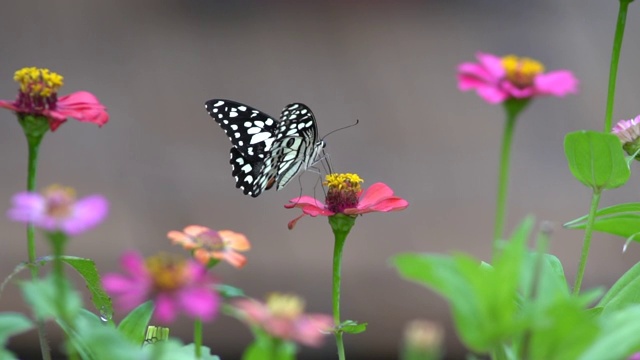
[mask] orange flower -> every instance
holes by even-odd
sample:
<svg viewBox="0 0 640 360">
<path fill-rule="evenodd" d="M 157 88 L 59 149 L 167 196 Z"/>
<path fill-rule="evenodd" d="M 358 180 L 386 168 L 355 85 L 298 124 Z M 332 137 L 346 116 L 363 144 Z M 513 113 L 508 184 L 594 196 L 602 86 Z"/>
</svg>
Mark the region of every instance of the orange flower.
<svg viewBox="0 0 640 360">
<path fill-rule="evenodd" d="M 216 231 L 203 226 L 195 225 L 191 225 L 184 228 L 182 232 L 178 231 L 170 231 L 167 235 L 170 240 L 175 244 L 179 244 L 186 250 L 190 250 L 196 260 L 205 265 L 210 265 L 212 261 L 224 260 L 236 268 L 240 268 L 244 266 L 246 262 L 246 257 L 238 252 L 248 251 L 251 246 L 247 238 L 242 234 L 227 230 Z"/>
</svg>

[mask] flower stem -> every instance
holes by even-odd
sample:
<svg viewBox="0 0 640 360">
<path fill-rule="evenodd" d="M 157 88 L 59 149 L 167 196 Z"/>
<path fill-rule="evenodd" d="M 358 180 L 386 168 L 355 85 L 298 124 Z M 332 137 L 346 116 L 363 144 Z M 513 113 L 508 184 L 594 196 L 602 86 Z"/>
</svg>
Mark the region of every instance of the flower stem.
<svg viewBox="0 0 640 360">
<path fill-rule="evenodd" d="M 336 343 L 338 351 L 339 360 L 346 360 L 343 339 L 343 332 L 340 328 L 341 321 L 340 312 L 341 263 L 344 244 L 349 233 L 355 222 L 355 218 L 341 214 L 337 214 L 329 217 L 329 222 L 333 231 L 335 240 L 333 258 L 333 274 L 332 299 L 334 320 L 336 328 L 335 333 Z"/>
<path fill-rule="evenodd" d="M 620 0 L 620 5 L 614 38 L 611 59 L 609 77 L 607 102 L 606 107 L 604 131 L 607 133 L 611 131 L 612 127 L 612 122 L 614 102 L 618 67 L 626 21 L 628 5 L 634 0 Z"/>
<path fill-rule="evenodd" d="M 573 295 L 578 295 L 580 291 L 581 284 L 583 279 L 584 273 L 586 267 L 586 263 L 589 253 L 595 215 L 597 210 L 601 195 L 601 190 L 594 190 L 592 197 L 590 209 L 586 225 L 583 244 L 581 256 L 573 290 Z"/>
<path fill-rule="evenodd" d="M 511 99 L 504 102 L 506 118 L 503 132 L 499 167 L 496 205 L 493 244 L 493 255 L 496 256 L 497 252 L 497 241 L 503 237 L 504 232 L 509 180 L 509 172 L 511 148 L 516 121 L 519 114 L 529 103 L 529 99 Z"/>
<path fill-rule="evenodd" d="M 40 144 L 48 128 L 48 122 L 46 128 L 42 126 L 43 122 L 36 118 L 29 116 L 24 117 L 19 117 L 19 121 L 23 128 L 28 144 L 27 191 L 31 192 L 35 191 L 36 185 L 38 158 Z M 39 277 L 39 270 L 35 263 L 36 261 L 35 230 L 32 224 L 28 224 L 26 229 L 28 260 L 30 267 L 31 275 L 34 280 Z M 40 347 L 43 360 L 51 360 L 50 349 L 43 320 L 38 319 L 37 322 L 37 330 Z"/>
<path fill-rule="evenodd" d="M 195 356 L 197 359 L 201 358 L 202 354 L 202 329 L 203 327 L 202 320 L 197 318 L 194 322 L 194 333 L 193 335 L 194 339 L 195 351 Z"/>
</svg>

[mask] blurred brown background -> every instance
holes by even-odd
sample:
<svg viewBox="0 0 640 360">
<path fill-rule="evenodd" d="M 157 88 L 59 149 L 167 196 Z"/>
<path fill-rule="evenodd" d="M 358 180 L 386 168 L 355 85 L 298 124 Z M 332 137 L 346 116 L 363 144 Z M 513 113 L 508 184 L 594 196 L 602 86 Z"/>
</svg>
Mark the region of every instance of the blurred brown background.
<svg viewBox="0 0 640 360">
<path fill-rule="evenodd" d="M 503 120 L 502 108 L 485 104 L 476 95 L 457 92 L 455 70 L 458 63 L 473 60 L 477 50 L 503 55 L 511 53 L 538 58 L 550 69 L 569 68 L 581 79 L 580 94 L 563 99 L 537 99 L 522 116 L 516 131 L 512 167 L 509 230 L 527 213 L 555 223 L 552 251 L 562 259 L 571 282 L 575 274 L 582 234 L 562 229 L 560 224 L 587 212 L 590 192 L 571 177 L 562 151 L 563 134 L 578 129 L 602 129 L 608 68 L 618 2 L 614 0 L 504 0 L 382 1 L 138 0 L 134 1 L 26 0 L 5 2 L 0 12 L 0 97 L 14 99 L 17 86 L 11 80 L 14 70 L 26 66 L 48 67 L 66 77 L 62 94 L 84 89 L 95 93 L 108 108 L 112 119 L 103 129 L 71 121 L 44 139 L 38 183 L 42 187 L 55 182 L 76 187 L 80 196 L 99 191 L 111 199 L 110 219 L 96 230 L 72 241 L 69 254 L 95 258 L 101 271 L 115 271 L 120 252 L 134 247 L 148 256 L 162 250 L 183 251 L 169 245 L 165 232 L 193 223 L 243 232 L 253 241 L 248 264 L 241 272 L 224 265 L 216 270 L 222 280 L 258 297 L 272 290 L 297 292 L 306 298 L 310 312 L 330 312 L 332 236 L 326 219 L 305 219 L 291 232 L 285 224 L 299 213 L 282 207 L 301 192 L 296 180 L 281 192 L 270 191 L 253 200 L 235 189 L 228 162 L 229 143 L 223 132 L 204 111 L 203 102 L 214 97 L 235 99 L 277 116 L 284 105 L 296 101 L 307 103 L 317 116 L 321 135 L 359 119 L 359 126 L 330 136 L 327 150 L 337 171 L 358 172 L 368 184 L 384 180 L 412 204 L 405 212 L 360 217 L 346 245 L 343 274 L 343 318 L 370 322 L 367 333 L 346 338 L 347 353 L 355 359 L 394 359 L 405 322 L 418 317 L 440 322 L 447 330 L 448 354 L 454 357 L 465 353 L 456 340 L 446 303 L 428 290 L 401 280 L 387 262 L 390 256 L 403 251 L 440 252 L 465 251 L 488 260 L 492 230 L 498 150 Z M 608 286 L 640 258 L 640 246 L 634 244 L 623 254 L 623 240 L 596 233 L 584 287 Z M 640 9 L 634 2 L 629 15 L 614 120 L 638 115 Z M 25 188 L 26 143 L 12 113 L 2 111 L 0 152 L 3 165 L 0 198 L 7 207 L 12 194 Z M 236 359 L 250 339 L 248 329 L 231 319 L 223 318 L 206 327 L 206 343 L 226 359 Z M 8 274 L 26 255 L 23 227 L 0 219 L 4 243 L 0 263 L 0 273 Z M 635 176 L 625 188 L 605 193 L 602 206 L 639 199 L 639 181 Z M 2 294 L 0 310 L 25 310 L 15 284 Z M 29 359 L 37 337 L 33 332 L 13 339 L 11 346 Z M 333 359 L 334 345 L 329 338 L 322 350 L 305 350 L 301 359 Z M 311 195 L 318 175 L 307 173 L 302 177 L 303 191 Z M 192 329 L 185 320 L 171 330 L 188 340 Z M 45 242 L 39 239 L 40 255 L 48 254 Z"/>
</svg>

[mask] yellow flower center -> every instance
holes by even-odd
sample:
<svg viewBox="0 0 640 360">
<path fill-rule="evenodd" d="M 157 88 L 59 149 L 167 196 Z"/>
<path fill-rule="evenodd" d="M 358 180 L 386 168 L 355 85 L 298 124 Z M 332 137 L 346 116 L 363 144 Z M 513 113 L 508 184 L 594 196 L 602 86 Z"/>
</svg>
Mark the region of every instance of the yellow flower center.
<svg viewBox="0 0 640 360">
<path fill-rule="evenodd" d="M 186 261 L 178 256 L 173 256 L 166 254 L 159 254 L 159 255 L 147 258 L 145 263 L 147 271 L 149 272 L 153 280 L 155 289 L 159 292 L 169 292 L 176 289 L 179 289 L 186 281 L 187 274 Z"/>
<path fill-rule="evenodd" d="M 71 215 L 76 198 L 75 189 L 55 184 L 46 188 L 43 193 L 46 200 L 46 212 L 49 216 L 60 219 L 65 218 Z"/>
<path fill-rule="evenodd" d="M 57 93 L 59 89 L 63 84 L 63 77 L 60 75 L 45 68 L 25 67 L 15 72 L 14 76 L 14 80 L 20 84 L 20 92 L 31 97 L 40 97 L 47 98 Z"/>
<path fill-rule="evenodd" d="M 354 208 L 358 205 L 360 193 L 362 189 L 360 184 L 364 181 L 357 174 L 347 173 L 333 173 L 326 176 L 326 180 L 323 184 L 328 186 L 327 195 L 325 201 L 327 209 L 335 213 L 342 213 L 345 209 Z"/>
<path fill-rule="evenodd" d="M 272 293 L 267 296 L 266 304 L 269 310 L 274 316 L 293 319 L 296 318 L 302 314 L 304 310 L 305 304 L 303 299 L 295 295 L 290 294 Z"/>
<path fill-rule="evenodd" d="M 525 57 L 520 57 L 513 55 L 509 55 L 502 58 L 502 65 L 506 72 L 506 78 L 519 88 L 530 86 L 533 84 L 535 77 L 539 74 L 543 73 L 545 69 L 542 63 L 533 59 Z"/>
</svg>

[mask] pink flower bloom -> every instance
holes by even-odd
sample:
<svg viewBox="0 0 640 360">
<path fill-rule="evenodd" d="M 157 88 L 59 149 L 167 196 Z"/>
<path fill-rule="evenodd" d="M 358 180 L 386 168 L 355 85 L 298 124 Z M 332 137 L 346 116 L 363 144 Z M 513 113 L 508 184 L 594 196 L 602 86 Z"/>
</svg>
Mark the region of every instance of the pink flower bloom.
<svg viewBox="0 0 640 360">
<path fill-rule="evenodd" d="M 500 58 L 494 55 L 485 53 L 477 53 L 478 63 L 463 63 L 458 68 L 458 86 L 461 91 L 475 90 L 479 96 L 489 103 L 494 104 L 501 103 L 509 99 L 520 99 L 531 98 L 536 96 L 547 95 L 562 97 L 570 93 L 577 93 L 578 81 L 569 70 L 561 70 L 544 73 L 544 66 L 539 62 L 529 58 L 521 58 L 511 55 Z"/>
<path fill-rule="evenodd" d="M 106 218 L 108 211 L 108 202 L 102 195 L 92 195 L 76 201 L 73 189 L 55 185 L 47 188 L 42 194 L 30 192 L 22 192 L 13 196 L 12 201 L 13 205 L 6 215 L 13 221 L 31 223 L 36 227 L 41 228 L 49 232 L 60 231 L 72 236 L 80 234 L 97 226 Z"/>
<path fill-rule="evenodd" d="M 632 355 L 632 356 L 627 359 L 630 360 L 640 360 L 640 352 L 638 353 L 636 353 Z"/>
<path fill-rule="evenodd" d="M 49 121 L 50 130 L 54 131 L 69 118 L 74 118 L 82 122 L 88 122 L 96 124 L 100 127 L 108 122 L 109 116 L 105 108 L 93 94 L 85 91 L 80 91 L 58 98 L 57 93 L 63 82 L 63 77 L 46 69 L 40 69 L 32 67 L 22 69 L 17 71 L 14 78 L 21 86 L 16 101 L 0 100 L 0 107 L 15 111 L 19 116 L 26 115 L 38 115 L 45 116 Z"/>
<path fill-rule="evenodd" d="M 629 120 L 621 120 L 613 127 L 612 132 L 620 138 L 623 143 L 631 143 L 637 140 L 640 136 L 640 114 L 636 118 Z"/>
<path fill-rule="evenodd" d="M 299 219 L 307 215 L 314 216 L 330 216 L 340 213 L 348 215 L 358 215 L 373 212 L 384 212 L 399 211 L 407 208 L 409 204 L 405 199 L 395 196 L 393 190 L 385 184 L 380 182 L 372 185 L 363 192 L 360 186 L 362 180 L 357 174 L 329 174 L 325 183 L 329 187 L 326 198 L 326 204 L 314 198 L 308 196 L 304 196 L 292 199 L 285 206 L 285 208 L 300 208 L 304 213 L 288 223 L 289 230 L 293 228 Z"/>
<path fill-rule="evenodd" d="M 105 291 L 113 297 L 116 308 L 121 311 L 129 311 L 149 300 L 153 300 L 155 307 L 154 317 L 158 322 L 166 324 L 173 322 L 180 311 L 184 312 L 187 316 L 209 322 L 215 318 L 219 310 L 221 303 L 220 297 L 214 290 L 215 281 L 208 273 L 206 267 L 195 261 L 191 260 L 185 261 L 174 257 L 162 256 L 151 257 L 145 260 L 141 255 L 135 252 L 125 252 L 122 256 L 120 262 L 125 274 L 106 274 L 103 278 L 103 284 Z"/>
<path fill-rule="evenodd" d="M 170 231 L 167 235 L 173 243 L 182 245 L 184 249 L 193 251 L 194 258 L 204 265 L 208 265 L 212 259 L 217 260 L 224 260 L 236 268 L 240 268 L 244 266 L 246 262 L 246 257 L 237 251 L 248 251 L 251 245 L 246 237 L 242 234 L 227 230 L 215 231 L 203 226 L 191 225 L 184 228 L 183 232 L 177 231 Z"/>
<path fill-rule="evenodd" d="M 241 299 L 234 302 L 235 307 L 239 310 L 243 318 L 249 325 L 258 326 L 275 338 L 294 341 L 304 345 L 316 347 L 321 345 L 324 337 L 333 328 L 334 324 L 332 317 L 324 314 L 304 314 L 304 303 L 301 298 L 291 295 L 272 293 L 267 298 L 266 304 L 250 299 Z"/>
</svg>

